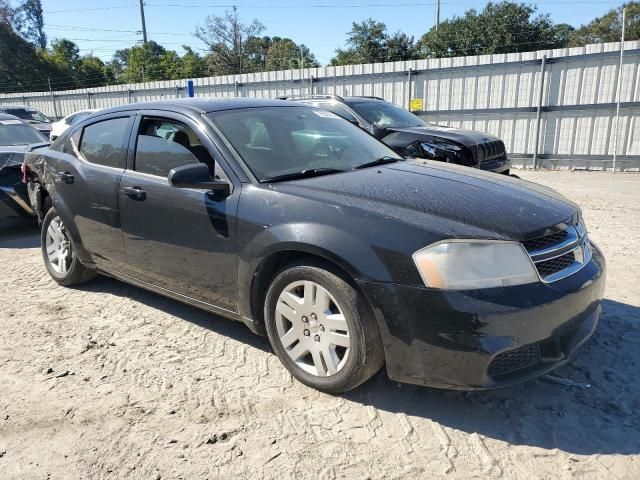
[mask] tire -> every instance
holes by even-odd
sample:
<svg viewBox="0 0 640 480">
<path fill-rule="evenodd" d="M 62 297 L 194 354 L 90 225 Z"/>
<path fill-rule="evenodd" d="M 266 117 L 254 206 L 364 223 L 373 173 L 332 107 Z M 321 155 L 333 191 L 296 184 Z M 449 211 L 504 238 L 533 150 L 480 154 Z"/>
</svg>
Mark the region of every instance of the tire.
<svg viewBox="0 0 640 480">
<path fill-rule="evenodd" d="M 374 375 L 384 364 L 384 353 L 379 331 L 370 309 L 361 295 L 344 279 L 328 270 L 321 264 L 295 264 L 283 269 L 273 280 L 266 295 L 264 319 L 268 337 L 274 351 L 284 365 L 296 379 L 308 386 L 324 392 L 333 394 L 345 392 L 358 386 Z"/>
<path fill-rule="evenodd" d="M 95 277 L 96 273 L 83 265 L 78 259 L 71 239 L 66 232 L 62 220 L 54 208 L 50 208 L 46 214 L 43 220 L 41 232 L 41 249 L 44 262 L 48 272 L 53 279 L 59 284 L 65 286 L 77 285 L 88 281 Z"/>
</svg>

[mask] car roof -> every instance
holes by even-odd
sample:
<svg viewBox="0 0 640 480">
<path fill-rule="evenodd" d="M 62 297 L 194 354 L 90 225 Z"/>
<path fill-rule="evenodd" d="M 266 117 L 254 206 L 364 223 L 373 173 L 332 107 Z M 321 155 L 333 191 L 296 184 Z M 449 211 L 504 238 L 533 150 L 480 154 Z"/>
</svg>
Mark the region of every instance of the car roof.
<svg viewBox="0 0 640 480">
<path fill-rule="evenodd" d="M 100 110 L 100 115 L 116 112 L 147 109 L 152 110 L 187 111 L 202 113 L 207 113 L 219 111 L 249 108 L 266 107 L 299 106 L 299 103 L 276 100 L 249 98 L 184 98 L 159 101 L 142 102 L 118 106 Z"/>
<path fill-rule="evenodd" d="M 303 102 L 305 103 L 317 101 L 333 101 L 337 102 L 348 103 L 381 102 L 388 103 L 387 101 L 381 98 L 369 96 L 344 96 L 322 95 L 316 95 L 312 96 L 303 96 L 295 98 L 289 98 L 285 100 Z"/>
<path fill-rule="evenodd" d="M 18 109 L 30 111 L 37 111 L 34 108 L 22 105 L 0 105 L 0 112 L 6 110 L 11 110 Z"/>
<path fill-rule="evenodd" d="M 0 112 L 0 120 L 19 120 L 23 123 L 24 123 L 21 119 L 13 115 L 8 114 Z"/>
</svg>

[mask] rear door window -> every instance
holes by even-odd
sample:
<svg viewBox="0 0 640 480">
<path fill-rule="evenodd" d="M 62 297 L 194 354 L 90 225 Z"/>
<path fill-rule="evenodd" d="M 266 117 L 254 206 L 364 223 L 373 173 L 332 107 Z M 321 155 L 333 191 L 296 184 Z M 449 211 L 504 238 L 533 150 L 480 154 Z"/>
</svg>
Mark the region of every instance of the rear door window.
<svg viewBox="0 0 640 480">
<path fill-rule="evenodd" d="M 126 141 L 129 135 L 129 117 L 121 117 L 102 121 L 86 126 L 83 130 L 80 146 L 80 152 L 87 161 L 94 164 L 117 168 L 125 168 L 126 152 Z"/>
</svg>

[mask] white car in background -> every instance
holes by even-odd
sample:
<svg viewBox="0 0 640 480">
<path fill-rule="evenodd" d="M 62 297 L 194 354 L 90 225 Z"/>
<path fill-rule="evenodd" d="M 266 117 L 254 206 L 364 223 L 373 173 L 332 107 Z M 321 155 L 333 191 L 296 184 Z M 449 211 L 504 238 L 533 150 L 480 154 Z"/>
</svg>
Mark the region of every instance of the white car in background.
<svg viewBox="0 0 640 480">
<path fill-rule="evenodd" d="M 50 137 L 50 141 L 54 141 L 67 130 L 70 126 L 84 118 L 94 112 L 100 109 L 86 109 L 84 110 L 80 110 L 69 115 L 56 122 L 52 123 L 51 127 Z"/>
</svg>

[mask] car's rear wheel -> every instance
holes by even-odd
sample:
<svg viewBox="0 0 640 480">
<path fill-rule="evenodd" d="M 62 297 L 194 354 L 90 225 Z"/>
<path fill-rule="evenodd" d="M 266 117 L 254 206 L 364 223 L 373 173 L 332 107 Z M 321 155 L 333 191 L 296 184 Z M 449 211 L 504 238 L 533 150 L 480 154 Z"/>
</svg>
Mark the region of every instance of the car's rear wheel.
<svg viewBox="0 0 640 480">
<path fill-rule="evenodd" d="M 54 208 L 50 208 L 43 220 L 41 235 L 41 246 L 44 262 L 47 269 L 52 278 L 58 283 L 66 286 L 78 284 L 88 281 L 95 276 L 95 272 L 82 265 L 77 257 L 73 243 L 66 229 L 62 219 L 58 214 Z"/>
<path fill-rule="evenodd" d="M 359 293 L 344 279 L 320 266 L 304 265 L 293 265 L 278 274 L 268 290 L 265 305 L 266 328 L 271 345 L 286 368 L 301 382 L 316 389 L 330 393 L 340 393 L 354 388 L 367 380 L 379 370 L 384 361 L 383 351 L 379 331 L 370 310 Z"/>
</svg>

